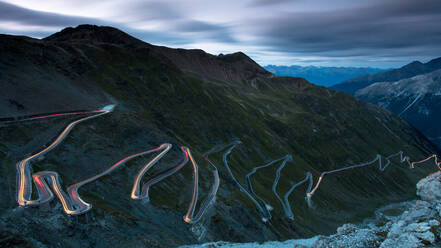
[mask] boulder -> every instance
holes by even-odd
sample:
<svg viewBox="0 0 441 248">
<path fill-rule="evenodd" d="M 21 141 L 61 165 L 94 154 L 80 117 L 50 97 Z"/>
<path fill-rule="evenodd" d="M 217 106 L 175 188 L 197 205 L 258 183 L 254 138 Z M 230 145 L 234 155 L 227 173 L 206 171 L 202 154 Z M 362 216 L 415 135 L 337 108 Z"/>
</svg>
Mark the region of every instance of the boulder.
<svg viewBox="0 0 441 248">
<path fill-rule="evenodd" d="M 422 200 L 429 201 L 436 201 L 440 199 L 441 199 L 441 172 L 436 172 L 419 181 L 417 184 L 417 194 Z"/>
</svg>

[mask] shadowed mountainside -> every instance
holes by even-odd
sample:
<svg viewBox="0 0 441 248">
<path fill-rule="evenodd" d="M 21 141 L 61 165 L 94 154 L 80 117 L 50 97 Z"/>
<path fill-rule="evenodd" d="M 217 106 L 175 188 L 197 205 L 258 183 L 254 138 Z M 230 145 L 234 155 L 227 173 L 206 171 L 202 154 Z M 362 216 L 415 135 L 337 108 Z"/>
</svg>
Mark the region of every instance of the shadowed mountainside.
<svg viewBox="0 0 441 248">
<path fill-rule="evenodd" d="M 228 159 L 234 175 L 245 185 L 245 175 L 254 167 L 287 154 L 293 154 L 293 161 L 285 166 L 277 190 L 282 195 L 309 170 L 316 179 L 321 172 L 373 159 L 377 153 L 388 155 L 402 150 L 413 159 L 421 159 L 437 149 L 417 131 L 392 113 L 343 93 L 313 85 L 301 78 L 275 77 L 242 53 L 214 56 L 201 51 L 165 48 L 144 43 L 113 28 L 84 25 L 75 28 L 68 28 L 43 40 L 5 35 L 0 36 L 0 81 L 2 88 L 0 95 L 1 118 L 35 113 L 98 108 L 110 103 L 118 104 L 113 113 L 81 124 L 75 128 L 62 144 L 33 165 L 34 171 L 49 170 L 58 172 L 65 186 L 100 172 L 115 162 L 130 154 L 155 147 L 167 141 L 175 146 L 158 167 L 164 168 L 176 165 L 182 158 L 178 145 L 188 145 L 200 166 L 200 194 L 203 199 L 213 180 L 200 155 L 214 146 L 239 138 L 244 143 L 234 150 Z M 220 186 L 216 202 L 202 222 L 192 226 L 181 220 L 191 196 L 192 170 L 189 166 L 152 188 L 150 202 L 133 201 L 128 197 L 134 175 L 148 158 L 137 159 L 118 171 L 84 187 L 79 193 L 93 205 L 92 213 L 70 219 L 61 210 L 56 199 L 47 207 L 16 210 L 15 192 L 16 162 L 50 142 L 73 117 L 8 125 L 0 127 L 0 173 L 5 177 L 0 183 L 1 230 L 23 238 L 32 244 L 42 243 L 52 245 L 62 240 L 66 247 L 89 246 L 166 247 L 216 240 L 226 240 L 239 242 L 271 240 L 310 236 L 319 233 L 330 233 L 343 223 L 360 220 L 382 204 L 414 198 L 416 181 L 434 169 L 430 167 L 412 170 L 395 163 L 382 173 L 372 166 L 327 177 L 313 198 L 314 208 L 307 208 L 303 186 L 293 192 L 290 199 L 296 220 L 292 221 L 284 217 L 282 208 L 270 189 L 278 166 L 264 168 L 253 176 L 253 189 L 274 207 L 272 220 L 263 224 L 254 206 L 236 187 L 222 164 L 221 153 L 210 156 L 220 170 Z"/>
</svg>

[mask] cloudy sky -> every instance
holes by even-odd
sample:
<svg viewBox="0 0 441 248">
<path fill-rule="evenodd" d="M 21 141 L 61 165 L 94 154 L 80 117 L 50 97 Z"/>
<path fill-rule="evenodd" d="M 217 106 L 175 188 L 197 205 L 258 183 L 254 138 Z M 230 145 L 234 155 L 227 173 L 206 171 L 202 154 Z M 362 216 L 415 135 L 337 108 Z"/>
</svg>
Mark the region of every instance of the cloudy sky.
<svg viewBox="0 0 441 248">
<path fill-rule="evenodd" d="M 262 65 L 273 64 L 282 65 L 363 66 L 381 67 L 385 68 L 402 66 L 416 59 L 424 62 L 436 57 L 441 57 L 441 0 L 242 0 L 103 0 L 99 1 L 93 0 L 0 0 L 0 33 L 23 35 L 40 38 L 47 36 L 65 27 L 86 24 L 114 26 L 140 39 L 153 44 L 187 48 L 199 48 L 213 54 L 243 51 Z"/>
</svg>

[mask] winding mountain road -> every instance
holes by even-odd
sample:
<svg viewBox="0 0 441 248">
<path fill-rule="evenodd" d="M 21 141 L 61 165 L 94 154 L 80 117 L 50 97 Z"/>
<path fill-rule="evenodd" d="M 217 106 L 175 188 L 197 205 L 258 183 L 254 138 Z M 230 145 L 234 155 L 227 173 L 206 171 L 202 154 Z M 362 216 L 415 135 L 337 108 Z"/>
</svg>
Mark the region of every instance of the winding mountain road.
<svg viewBox="0 0 441 248">
<path fill-rule="evenodd" d="M 51 184 L 59 197 L 65 198 L 60 191 L 59 185 L 58 174 L 53 172 L 41 172 L 32 177 L 31 177 L 30 163 L 34 160 L 42 156 L 50 151 L 60 144 L 76 124 L 108 113 L 112 111 L 115 105 L 107 105 L 103 109 L 84 112 L 78 112 L 32 117 L 28 120 L 32 120 L 57 116 L 76 114 L 94 114 L 94 115 L 82 118 L 69 124 L 55 140 L 55 141 L 41 151 L 31 156 L 24 159 L 17 163 L 17 179 L 18 183 L 17 188 L 17 203 L 21 206 L 37 205 L 52 200 L 53 194 L 49 189 L 47 184 L 44 182 L 44 178 L 48 178 Z M 36 200 L 31 200 L 32 190 L 32 178 L 34 179 L 37 187 L 38 197 Z M 70 203 L 66 201 L 62 201 L 63 206 L 68 212 L 69 214 L 72 207 Z"/>
<path fill-rule="evenodd" d="M 219 176 L 216 166 L 208 159 L 208 155 L 218 150 L 211 150 L 203 156 L 210 166 L 213 172 L 214 180 L 212 188 L 206 199 L 202 204 L 197 214 L 193 218 L 198 198 L 198 166 L 192 156 L 189 148 L 181 146 L 181 150 L 184 154 L 184 160 L 176 166 L 165 170 L 151 178 L 142 186 L 141 180 L 148 170 L 152 167 L 165 155 L 170 151 L 172 145 L 167 143 L 163 144 L 156 148 L 137 153 L 124 158 L 98 174 L 67 187 L 67 194 L 63 191 L 58 173 L 51 171 L 43 171 L 35 173 L 31 176 L 31 164 L 32 162 L 50 151 L 60 144 L 73 128 L 78 123 L 109 113 L 114 110 L 114 105 L 108 105 L 102 109 L 98 110 L 35 116 L 29 118 L 21 119 L 20 121 L 32 120 L 60 116 L 79 114 L 94 114 L 91 116 L 85 117 L 70 123 L 52 143 L 48 147 L 37 153 L 24 159 L 17 163 L 17 201 L 19 205 L 23 207 L 39 205 L 51 201 L 54 197 L 54 193 L 59 199 L 65 212 L 70 215 L 77 215 L 82 214 L 92 209 L 92 205 L 84 201 L 80 196 L 78 192 L 79 188 L 99 178 L 112 172 L 129 161 L 137 157 L 160 151 L 157 155 L 141 168 L 134 180 L 131 195 L 131 199 L 149 199 L 149 188 L 155 184 L 172 175 L 177 172 L 190 160 L 193 166 L 193 195 L 186 214 L 183 220 L 189 223 L 195 223 L 199 221 L 214 201 L 219 185 Z M 38 197 L 34 200 L 31 199 L 32 193 L 32 179 L 37 189 Z"/>
<path fill-rule="evenodd" d="M 294 190 L 294 189 L 303 184 L 307 183 L 306 197 L 305 199 L 310 207 L 311 203 L 311 198 L 318 189 L 326 175 L 328 175 L 344 171 L 373 165 L 377 162 L 380 171 L 383 172 L 391 163 L 391 159 L 399 156 L 400 163 L 407 163 L 410 168 L 414 168 L 416 164 L 424 163 L 434 158 L 434 162 L 440 171 L 441 169 L 441 162 L 438 161 L 438 156 L 434 154 L 420 161 L 414 162 L 410 162 L 409 156 L 404 156 L 403 150 L 385 157 L 379 154 L 372 160 L 370 161 L 333 170 L 323 172 L 322 171 L 314 187 L 313 176 L 311 172 L 307 172 L 304 178 L 298 182 L 293 184 L 285 194 L 283 200 L 277 192 L 277 187 L 281 174 L 282 169 L 285 167 L 287 162 L 292 161 L 291 155 L 286 155 L 286 156 L 272 161 L 262 166 L 258 166 L 252 169 L 246 176 L 249 192 L 245 190 L 241 184 L 236 179 L 232 173 L 227 161 L 227 157 L 236 146 L 242 143 L 239 141 L 235 141 L 224 146 L 226 147 L 231 146 L 223 155 L 224 164 L 233 180 L 236 184 L 241 192 L 243 192 L 256 206 L 258 211 L 261 215 L 263 221 L 265 222 L 272 218 L 268 211 L 264 211 L 262 206 L 269 206 L 266 201 L 259 197 L 254 191 L 249 177 L 254 174 L 259 169 L 267 167 L 274 163 L 284 159 L 282 163 L 276 172 L 276 176 L 272 188 L 273 193 L 280 202 L 284 211 L 286 217 L 294 221 L 294 215 L 288 199 L 290 195 Z M 260 205 L 258 202 L 252 195 L 254 195 L 261 203 Z M 385 162 L 383 165 L 383 158 Z"/>
<path fill-rule="evenodd" d="M 188 213 L 184 217 L 184 221 L 191 224 L 196 223 L 201 220 L 203 216 L 214 202 L 215 202 L 216 196 L 220 183 L 219 175 L 217 167 L 208 159 L 208 156 L 213 153 L 222 151 L 215 147 L 209 151 L 202 155 L 204 159 L 211 168 L 214 180 L 212 185 L 210 191 L 205 199 L 201 204 L 198 213 L 194 217 L 194 211 L 197 200 L 197 188 L 194 187 L 193 191 L 193 195 L 192 202 L 189 209 Z M 198 177 L 197 170 L 194 170 L 194 178 L 196 178 L 193 185 L 197 185 L 197 179 Z M 197 165 L 192 156 L 190 152 L 189 155 L 193 165 Z"/>
<path fill-rule="evenodd" d="M 294 216 L 288 199 L 291 193 L 300 185 L 307 184 L 306 195 L 306 200 L 310 206 L 310 199 L 318 189 L 326 175 L 333 174 L 344 171 L 378 164 L 378 168 L 382 173 L 391 163 L 391 159 L 399 157 L 400 163 L 407 163 L 410 168 L 433 159 L 437 167 L 441 171 L 441 164 L 438 160 L 438 156 L 434 154 L 422 160 L 413 162 L 401 151 L 385 157 L 379 154 L 371 161 L 322 172 L 314 186 L 313 176 L 311 172 L 306 172 L 305 177 L 298 182 L 293 184 L 285 194 L 282 199 L 278 193 L 277 188 L 281 175 L 282 170 L 288 162 L 292 162 L 292 156 L 288 155 L 271 161 L 263 165 L 254 167 L 246 176 L 248 190 L 243 187 L 233 174 L 227 160 L 232 151 L 241 141 L 237 140 L 225 145 L 217 146 L 206 153 L 203 156 L 213 174 L 213 183 L 207 196 L 200 206 L 199 211 L 195 214 L 199 191 L 199 171 L 198 166 L 188 147 L 181 147 L 184 157 L 183 161 L 175 166 L 160 172 L 149 179 L 142 186 L 142 179 L 148 171 L 152 167 L 169 152 L 172 147 L 170 143 L 165 143 L 156 148 L 137 153 L 124 158 L 98 174 L 67 187 L 67 194 L 63 191 L 58 173 L 51 171 L 42 171 L 32 174 L 32 162 L 57 147 L 77 124 L 112 112 L 115 106 L 108 105 L 98 110 L 73 112 L 35 116 L 27 118 L 20 118 L 20 121 L 35 120 L 52 117 L 85 114 L 91 114 L 91 116 L 84 117 L 70 123 L 64 129 L 50 145 L 39 152 L 19 161 L 16 166 L 17 170 L 17 204 L 23 207 L 39 205 L 51 201 L 55 194 L 60 201 L 65 212 L 70 215 L 77 215 L 82 214 L 92 209 L 92 205 L 86 202 L 80 197 L 78 190 L 83 186 L 94 181 L 103 176 L 112 172 L 134 158 L 156 152 L 160 152 L 140 169 L 134 180 L 130 198 L 137 200 L 144 199 L 148 201 L 150 187 L 179 171 L 190 160 L 193 168 L 193 184 L 192 197 L 187 211 L 183 218 L 185 222 L 192 224 L 196 223 L 200 220 L 215 201 L 216 196 L 220 183 L 218 168 L 208 159 L 209 155 L 226 149 L 222 158 L 225 168 L 236 185 L 255 205 L 261 216 L 263 222 L 267 222 L 271 217 L 272 207 L 254 191 L 250 177 L 260 169 L 268 167 L 278 162 L 283 161 L 277 170 L 272 187 L 272 191 L 281 204 L 286 217 L 293 220 Z M 37 199 L 32 200 L 32 182 L 34 182 L 38 193 Z"/>
<path fill-rule="evenodd" d="M 236 140 L 224 146 L 224 148 L 229 147 L 231 148 L 227 149 L 223 155 L 223 161 L 224 165 L 227 170 L 227 171 L 233 180 L 236 185 L 240 190 L 242 192 L 254 203 L 262 217 L 262 222 L 267 222 L 271 217 L 272 216 L 267 214 L 270 212 L 263 210 L 266 209 L 266 205 L 262 207 L 260 203 L 253 197 L 251 193 L 246 190 L 235 177 L 230 168 L 227 159 L 228 156 L 234 148 L 238 145 L 242 143 L 241 141 L 237 140 Z"/>
<path fill-rule="evenodd" d="M 250 179 L 253 174 L 257 172 L 257 170 L 268 167 L 280 161 L 285 159 L 285 157 L 284 157 L 277 159 L 273 160 L 266 164 L 259 166 L 253 168 L 246 176 L 247 186 L 250 193 L 254 196 L 255 196 L 262 206 L 265 206 L 265 208 L 266 216 L 269 220 L 271 217 L 271 215 L 269 211 L 273 210 L 273 207 L 269 204 L 257 194 L 255 192 L 252 186 L 251 179 Z"/>
<path fill-rule="evenodd" d="M 326 175 L 335 173 L 347 170 L 363 167 L 374 165 L 377 161 L 378 163 L 379 169 L 382 173 L 391 163 L 390 159 L 397 156 L 400 156 L 400 163 L 407 163 L 411 169 L 412 168 L 413 168 L 409 160 L 409 156 L 404 156 L 404 153 L 401 151 L 398 152 L 393 154 L 386 157 L 385 158 L 386 162 L 384 166 L 383 165 L 382 159 L 383 155 L 377 154 L 376 156 L 373 160 L 366 162 L 354 165 L 341 168 L 333 170 L 322 172 L 318 179 L 318 180 L 314 188 L 309 192 L 305 195 L 309 198 L 313 196 L 313 195 L 320 185 L 320 184 Z"/>
</svg>

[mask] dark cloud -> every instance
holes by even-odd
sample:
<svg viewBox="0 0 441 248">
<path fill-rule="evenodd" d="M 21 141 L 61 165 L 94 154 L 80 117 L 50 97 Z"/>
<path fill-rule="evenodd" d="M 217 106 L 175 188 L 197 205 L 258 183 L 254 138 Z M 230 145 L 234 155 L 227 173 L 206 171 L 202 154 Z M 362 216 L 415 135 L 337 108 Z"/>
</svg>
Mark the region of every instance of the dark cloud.
<svg viewBox="0 0 441 248">
<path fill-rule="evenodd" d="M 331 11 L 303 13 L 286 13 L 269 17 L 249 20 L 249 25 L 256 27 L 251 30 L 258 38 L 258 42 L 274 51 L 291 53 L 318 54 L 329 56 L 359 56 L 389 54 L 402 53 L 407 50 L 423 52 L 435 56 L 441 54 L 441 30 L 440 26 L 441 20 L 441 0 L 422 0 L 418 1 L 408 0 L 391 0 L 386 2 L 364 7 Z"/>
<path fill-rule="evenodd" d="M 230 43 L 237 42 L 235 38 L 232 36 L 231 32 L 228 27 L 223 26 L 195 20 L 183 20 L 172 23 L 174 30 L 179 32 L 198 33 L 198 34 L 219 42 L 223 42 Z"/>
<path fill-rule="evenodd" d="M 73 16 L 32 10 L 0 1 L 0 32 L 29 35 L 41 37 L 48 35 L 54 30 L 86 23 L 100 25 L 114 26 L 130 34 L 147 42 L 188 47 L 194 47 L 201 44 L 213 49 L 212 53 L 233 52 L 225 49 L 243 50 L 256 55 L 252 57 L 265 65 L 267 60 L 277 64 L 277 59 L 285 61 L 301 61 L 311 63 L 321 60 L 325 62 L 346 60 L 351 62 L 376 66 L 375 61 L 382 63 L 389 60 L 388 66 L 405 63 L 412 60 L 430 58 L 441 56 L 441 0 L 337 0 L 333 1 L 319 0 L 250 0 L 244 3 L 233 0 L 218 1 L 214 8 L 211 3 L 195 0 L 180 1 L 176 0 L 114 0 L 103 3 L 108 13 L 100 12 L 102 19 Z M 86 8 L 95 0 L 80 0 L 82 7 Z M 70 9 L 76 2 L 65 0 Z M 30 0 L 26 6 L 31 7 L 37 5 Z M 33 30 L 32 27 L 44 27 L 40 30 Z M 101 2 L 94 2 L 93 6 L 99 6 Z M 12 31 L 14 24 L 17 30 Z"/>
<path fill-rule="evenodd" d="M 126 6 L 126 10 L 124 14 L 129 16 L 139 22 L 143 22 L 153 20 L 161 21 L 164 25 L 164 31 L 171 31 L 179 33 L 197 33 L 199 39 L 208 39 L 220 42 L 232 43 L 236 41 L 232 35 L 228 27 L 203 21 L 196 20 L 183 8 L 182 4 L 178 4 L 167 0 L 162 1 L 145 1 L 139 2 Z M 187 2 L 187 7 L 191 6 L 191 2 Z"/>
<path fill-rule="evenodd" d="M 178 19 L 184 18 L 184 15 L 173 6 L 173 4 L 164 0 L 165 1 L 143 1 L 125 5 L 123 8 L 122 14 L 126 16 L 130 16 L 138 21 L 153 20 L 161 20 L 170 21 Z"/>
<path fill-rule="evenodd" d="M 269 6 L 272 5 L 276 5 L 284 3 L 291 3 L 296 0 L 255 0 L 250 3 L 250 6 L 261 7 Z"/>
<path fill-rule="evenodd" d="M 233 38 L 225 27 L 194 20 L 186 20 L 178 13 L 162 2 L 152 2 L 137 4 L 131 7 L 137 9 L 137 13 L 144 18 L 141 20 L 164 19 L 168 21 L 168 28 L 163 31 L 151 31 L 133 28 L 127 26 L 122 24 L 95 18 L 91 18 L 65 15 L 27 9 L 22 7 L 0 1 L 0 22 L 15 23 L 25 26 L 40 26 L 44 28 L 57 28 L 61 29 L 70 26 L 76 26 L 82 24 L 88 24 L 112 26 L 119 28 L 132 35 L 147 42 L 156 43 L 164 43 L 178 45 L 191 43 L 195 40 L 189 38 L 184 35 L 179 35 L 180 31 L 182 33 L 196 32 L 208 39 L 214 39 L 223 42 L 234 42 Z M 10 29 L 4 30 L 0 28 L 0 33 L 10 33 L 26 35 L 34 37 L 42 37 L 49 36 L 54 31 L 34 30 L 18 30 L 14 32 L 13 27 Z"/>
<path fill-rule="evenodd" d="M 69 16 L 51 13 L 39 11 L 36 11 L 24 8 L 11 4 L 0 1 L 0 21 L 8 21 L 18 23 L 24 25 L 44 26 L 51 27 L 60 27 L 73 26 L 85 23 L 90 23 L 99 24 L 104 22 L 98 19 L 81 17 Z"/>
</svg>

